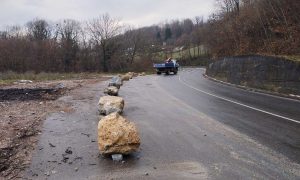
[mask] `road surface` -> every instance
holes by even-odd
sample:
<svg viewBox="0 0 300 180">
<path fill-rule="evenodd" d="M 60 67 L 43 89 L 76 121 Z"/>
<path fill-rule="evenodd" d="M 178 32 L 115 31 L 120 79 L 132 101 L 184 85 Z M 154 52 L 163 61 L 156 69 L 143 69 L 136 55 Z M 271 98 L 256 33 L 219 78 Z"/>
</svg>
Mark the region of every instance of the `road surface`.
<svg viewBox="0 0 300 180">
<path fill-rule="evenodd" d="M 171 179 L 300 179 L 300 102 L 258 93 L 251 92 L 220 84 L 206 79 L 202 76 L 205 70 L 197 68 L 190 68 L 181 70 L 178 75 L 162 76 L 154 75 L 136 78 L 125 83 L 121 88 L 120 94 L 125 100 L 124 116 L 137 124 L 140 132 L 142 143 L 140 151 L 125 158 L 125 163 L 114 163 L 109 158 L 98 157 L 97 140 L 97 124 L 99 119 L 96 105 L 106 83 L 99 83 L 80 88 L 60 100 L 70 103 L 75 111 L 71 113 L 56 113 L 49 116 L 44 124 L 44 128 L 30 167 L 24 175 L 31 179 Z M 69 146 L 72 150 L 72 154 L 65 155 L 65 151 Z M 49 146 L 50 143 L 56 147 Z"/>
</svg>

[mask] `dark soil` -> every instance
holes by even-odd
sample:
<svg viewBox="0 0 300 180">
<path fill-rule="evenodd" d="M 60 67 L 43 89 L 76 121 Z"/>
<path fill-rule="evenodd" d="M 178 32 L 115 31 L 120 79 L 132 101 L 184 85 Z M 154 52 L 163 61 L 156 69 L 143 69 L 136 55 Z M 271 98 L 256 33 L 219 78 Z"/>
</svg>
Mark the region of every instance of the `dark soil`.
<svg viewBox="0 0 300 180">
<path fill-rule="evenodd" d="M 56 99 L 64 93 L 65 91 L 64 89 L 60 89 L 48 88 L 49 89 L 44 88 L 24 89 L 12 88 L 14 89 L 0 89 L 0 101 L 16 101 L 14 100 L 20 101 L 39 100 L 54 100 Z"/>
</svg>

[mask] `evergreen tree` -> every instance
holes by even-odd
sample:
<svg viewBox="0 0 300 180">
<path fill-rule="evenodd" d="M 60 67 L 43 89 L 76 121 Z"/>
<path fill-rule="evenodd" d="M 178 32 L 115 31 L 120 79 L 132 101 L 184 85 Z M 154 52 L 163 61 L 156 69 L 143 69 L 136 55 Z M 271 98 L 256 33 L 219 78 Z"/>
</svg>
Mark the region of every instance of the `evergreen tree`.
<svg viewBox="0 0 300 180">
<path fill-rule="evenodd" d="M 170 27 L 167 27 L 165 30 L 165 40 L 167 40 L 171 38 L 172 36 L 172 32 Z"/>
</svg>

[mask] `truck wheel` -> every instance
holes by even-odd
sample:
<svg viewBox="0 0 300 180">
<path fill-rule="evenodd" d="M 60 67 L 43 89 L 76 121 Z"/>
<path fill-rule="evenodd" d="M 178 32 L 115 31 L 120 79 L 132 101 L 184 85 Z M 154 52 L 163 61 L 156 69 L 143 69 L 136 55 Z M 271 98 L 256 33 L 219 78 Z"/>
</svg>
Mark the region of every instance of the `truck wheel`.
<svg viewBox="0 0 300 180">
<path fill-rule="evenodd" d="M 177 73 L 177 71 L 172 72 L 174 73 L 175 76 Z"/>
<path fill-rule="evenodd" d="M 166 75 L 169 75 L 169 71 L 166 71 Z"/>
<path fill-rule="evenodd" d="M 159 71 L 157 71 L 157 75 L 160 75 L 162 73 Z"/>
</svg>

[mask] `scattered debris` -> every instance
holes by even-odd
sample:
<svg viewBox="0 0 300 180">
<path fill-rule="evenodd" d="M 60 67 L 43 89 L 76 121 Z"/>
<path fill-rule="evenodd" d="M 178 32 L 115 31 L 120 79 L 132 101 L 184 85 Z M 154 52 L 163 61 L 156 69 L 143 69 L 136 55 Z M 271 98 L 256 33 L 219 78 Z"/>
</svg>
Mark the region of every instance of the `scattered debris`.
<svg viewBox="0 0 300 180">
<path fill-rule="evenodd" d="M 56 146 L 49 142 L 50 147 L 56 147 Z"/>
<path fill-rule="evenodd" d="M 65 89 L 64 88 L 66 87 L 63 83 L 59 83 L 55 86 L 55 90 Z"/>
<path fill-rule="evenodd" d="M 71 147 L 68 147 L 65 151 L 65 153 L 70 154 L 74 153 L 73 152 L 71 149 Z"/>
<path fill-rule="evenodd" d="M 70 158 L 64 155 L 66 154 L 61 155 L 63 156 L 63 158 L 62 162 L 67 163 L 67 162 L 69 159 Z"/>
<path fill-rule="evenodd" d="M 46 172 L 45 173 L 46 176 L 50 176 L 50 172 L 48 171 Z"/>
<path fill-rule="evenodd" d="M 90 134 L 85 133 L 81 133 L 81 134 L 86 136 L 89 137 L 90 137 Z"/>
<path fill-rule="evenodd" d="M 76 167 L 73 169 L 77 172 L 78 171 L 78 167 Z"/>
<path fill-rule="evenodd" d="M 29 80 L 19 80 L 14 83 L 22 83 L 26 84 L 29 83 L 33 83 L 33 81 Z"/>
</svg>

